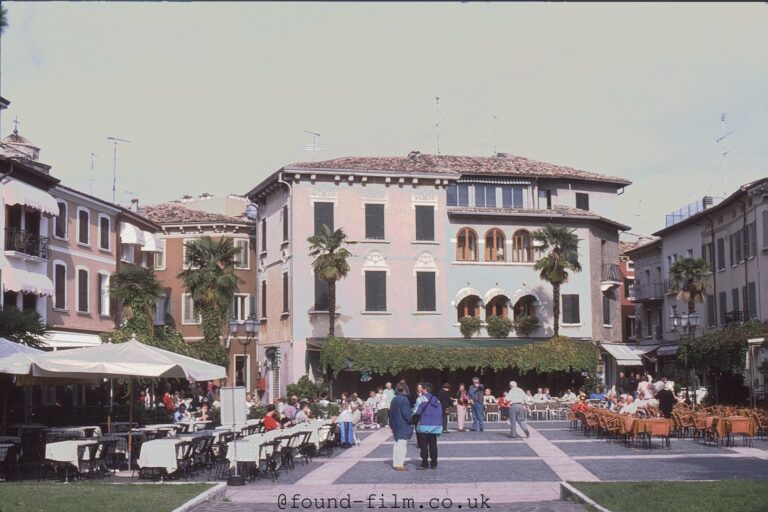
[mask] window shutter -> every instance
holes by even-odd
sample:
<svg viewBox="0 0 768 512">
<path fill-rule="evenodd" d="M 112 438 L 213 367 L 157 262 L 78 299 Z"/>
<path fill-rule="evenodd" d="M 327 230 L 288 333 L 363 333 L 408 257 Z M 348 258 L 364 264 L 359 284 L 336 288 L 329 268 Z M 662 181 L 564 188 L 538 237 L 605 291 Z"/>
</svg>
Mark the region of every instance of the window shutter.
<svg viewBox="0 0 768 512">
<path fill-rule="evenodd" d="M 435 288 L 435 272 L 417 272 L 417 311 L 436 311 Z"/>
<path fill-rule="evenodd" d="M 757 302 L 756 285 L 753 281 L 748 284 L 748 303 L 749 319 L 757 319 Z"/>
<path fill-rule="evenodd" d="M 78 242 L 85 244 L 89 243 L 89 216 L 88 212 L 81 210 L 78 215 L 79 215 L 79 227 Z"/>
<path fill-rule="evenodd" d="M 328 311 L 328 286 L 327 282 L 321 279 L 315 274 L 315 300 L 314 311 Z"/>
<path fill-rule="evenodd" d="M 727 296 L 726 292 L 719 292 L 718 306 L 719 308 L 719 322 L 720 326 L 725 325 L 727 308 Z"/>
<path fill-rule="evenodd" d="M 261 318 L 267 318 L 267 282 L 263 280 L 261 290 Z"/>
<path fill-rule="evenodd" d="M 768 210 L 764 210 L 762 214 L 763 230 L 763 248 L 768 248 Z"/>
<path fill-rule="evenodd" d="M 572 295 L 572 311 L 573 323 L 577 324 L 580 323 L 580 316 L 579 299 L 579 295 Z"/>
<path fill-rule="evenodd" d="M 610 298 L 605 294 L 603 294 L 603 325 L 611 325 L 610 304 Z"/>
<path fill-rule="evenodd" d="M 60 201 L 58 204 L 59 209 L 59 213 L 55 220 L 55 235 L 60 238 L 66 238 L 67 208 L 66 203 Z"/>
<path fill-rule="evenodd" d="M 371 240 L 385 240 L 384 212 L 384 204 L 365 204 L 365 219 L 366 239 Z"/>
<path fill-rule="evenodd" d="M 283 241 L 288 241 L 289 237 L 289 210 L 287 205 L 283 207 L 282 211 L 283 213 L 282 225 L 283 237 Z"/>
<path fill-rule="evenodd" d="M 714 326 L 716 321 L 715 314 L 716 313 L 715 308 L 715 304 L 714 295 L 707 295 L 707 326 Z"/>
<path fill-rule="evenodd" d="M 589 210 L 589 195 L 586 193 L 582 193 L 576 192 L 576 209 Z"/>
<path fill-rule="evenodd" d="M 289 280 L 288 273 L 283 273 L 283 312 L 285 313 L 289 312 Z"/>
<path fill-rule="evenodd" d="M 733 290 L 732 288 L 732 311 L 738 311 L 739 309 L 739 292 L 738 288 L 734 288 Z"/>
<path fill-rule="evenodd" d="M 316 202 L 314 205 L 314 234 L 317 235 L 321 234 L 323 225 L 328 226 L 329 230 L 334 231 L 334 212 L 333 210 L 334 204 L 329 202 Z"/>
<path fill-rule="evenodd" d="M 513 204 L 512 195 L 513 197 L 513 192 L 511 187 L 506 186 L 502 188 L 502 208 L 511 208 Z"/>
<path fill-rule="evenodd" d="M 191 309 L 191 299 L 189 294 L 183 294 L 183 312 L 182 316 L 184 322 L 191 322 L 191 318 L 192 314 Z"/>
<path fill-rule="evenodd" d="M 749 223 L 749 227 L 750 253 L 748 254 L 752 257 L 757 256 L 757 237 L 756 222 Z"/>
<path fill-rule="evenodd" d="M 572 311 L 571 296 L 567 295 L 561 296 L 562 318 L 562 323 L 574 323 L 571 321 Z"/>
<path fill-rule="evenodd" d="M 386 311 L 386 271 L 365 271 L 365 311 Z"/>
<path fill-rule="evenodd" d="M 450 184 L 447 188 L 447 206 L 458 206 L 458 184 Z"/>
<path fill-rule="evenodd" d="M 56 264 L 55 269 L 55 301 L 54 308 L 63 309 L 66 307 L 66 267 L 61 264 Z"/>
<path fill-rule="evenodd" d="M 110 234 L 110 223 L 109 219 L 105 217 L 100 217 L 100 247 L 103 249 L 108 250 L 110 246 L 110 242 L 109 238 Z"/>
<path fill-rule="evenodd" d="M 458 184 L 458 205 L 463 207 L 469 206 L 469 185 L 465 184 Z"/>
<path fill-rule="evenodd" d="M 519 187 L 513 187 L 513 208 L 523 208 L 523 188 Z"/>
<path fill-rule="evenodd" d="M 78 311 L 83 312 L 88 312 L 88 271 L 81 269 L 78 272 Z"/>
<path fill-rule="evenodd" d="M 485 207 L 486 205 L 485 186 L 478 184 L 474 185 L 475 197 L 475 207 Z"/>
<path fill-rule="evenodd" d="M 434 241 L 434 206 L 418 205 L 415 207 L 416 221 L 416 240 L 421 241 Z"/>
</svg>

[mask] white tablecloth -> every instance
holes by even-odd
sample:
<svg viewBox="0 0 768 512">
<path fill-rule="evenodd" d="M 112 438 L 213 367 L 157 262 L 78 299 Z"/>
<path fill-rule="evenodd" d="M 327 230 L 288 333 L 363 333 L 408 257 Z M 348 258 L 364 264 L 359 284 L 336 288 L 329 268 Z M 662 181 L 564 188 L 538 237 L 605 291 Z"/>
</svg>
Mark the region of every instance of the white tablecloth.
<svg viewBox="0 0 768 512">
<path fill-rule="evenodd" d="M 164 468 L 169 475 L 177 470 L 176 446 L 184 441 L 183 439 L 170 438 L 172 439 L 160 439 L 144 442 L 141 447 L 139 458 L 137 462 L 141 468 Z"/>
<path fill-rule="evenodd" d="M 45 450 L 45 459 L 65 463 L 71 464 L 79 469 L 78 456 L 78 447 L 97 444 L 97 441 L 89 440 L 70 440 L 57 442 L 47 444 Z M 86 461 L 89 457 L 89 453 L 87 448 L 84 455 Z"/>
</svg>

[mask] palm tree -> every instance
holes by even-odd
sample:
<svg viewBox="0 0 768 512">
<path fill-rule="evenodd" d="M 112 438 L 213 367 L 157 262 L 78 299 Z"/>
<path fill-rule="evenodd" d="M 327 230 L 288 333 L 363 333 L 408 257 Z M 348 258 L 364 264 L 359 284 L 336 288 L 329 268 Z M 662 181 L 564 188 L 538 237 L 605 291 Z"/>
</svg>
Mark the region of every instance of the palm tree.
<svg viewBox="0 0 768 512">
<path fill-rule="evenodd" d="M 327 225 L 323 225 L 322 233 L 308 238 L 310 245 L 310 257 L 314 258 L 312 264 L 316 276 L 327 283 L 328 289 L 329 333 L 330 338 L 335 335 L 336 300 L 336 282 L 346 276 L 350 269 L 348 261 L 352 254 L 344 247 L 350 243 L 342 229 L 338 229 L 332 232 Z"/>
<path fill-rule="evenodd" d="M 235 246 L 231 238 L 224 237 L 214 241 L 209 235 L 185 244 L 187 268 L 178 274 L 201 316 L 201 327 L 205 341 L 218 343 L 227 321 L 234 294 L 243 281 L 235 273 L 236 258 L 241 249 Z"/>
<path fill-rule="evenodd" d="M 559 336 L 560 298 L 560 286 L 568 280 L 568 271 L 581 272 L 581 266 L 578 260 L 578 238 L 573 230 L 566 227 L 547 223 L 543 228 L 533 233 L 531 238 L 538 243 L 537 250 L 544 255 L 535 264 L 534 269 L 540 271 L 541 279 L 550 283 L 553 291 L 553 305 L 554 335 Z"/>
<path fill-rule="evenodd" d="M 703 258 L 683 258 L 674 262 L 670 269 L 670 276 L 672 283 L 672 290 L 677 292 L 677 299 L 687 303 L 689 315 L 695 312 L 695 304 L 704 302 L 705 297 L 710 275 L 710 266 Z M 695 328 L 689 324 L 689 330 Z"/>
<path fill-rule="evenodd" d="M 156 277 L 153 269 L 127 264 L 111 275 L 110 280 L 110 297 L 117 300 L 121 304 L 125 318 L 127 319 L 126 326 L 130 331 L 138 333 L 146 337 L 151 337 L 153 324 L 152 323 L 153 313 L 157 300 L 165 294 L 165 290 Z"/>
</svg>

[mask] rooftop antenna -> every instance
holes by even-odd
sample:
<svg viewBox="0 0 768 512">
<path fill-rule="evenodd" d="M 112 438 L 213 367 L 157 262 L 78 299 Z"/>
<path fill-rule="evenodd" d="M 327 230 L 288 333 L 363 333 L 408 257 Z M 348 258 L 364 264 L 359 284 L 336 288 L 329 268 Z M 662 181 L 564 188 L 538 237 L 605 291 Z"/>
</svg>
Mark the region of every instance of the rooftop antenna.
<svg viewBox="0 0 768 512">
<path fill-rule="evenodd" d="M 108 136 L 106 139 L 112 141 L 113 145 L 113 172 L 112 195 L 112 202 L 116 204 L 116 181 L 117 177 L 116 170 L 117 152 L 117 148 L 119 143 L 130 143 L 130 141 L 116 137 Z"/>
<path fill-rule="evenodd" d="M 91 152 L 90 155 L 90 177 L 89 182 L 90 194 L 94 196 L 94 160 L 97 155 L 93 152 Z"/>
<path fill-rule="evenodd" d="M 435 99 L 436 105 L 436 115 L 435 117 L 436 121 L 433 127 L 436 132 L 436 145 L 437 155 L 441 155 L 440 148 L 440 131 L 439 131 L 441 123 L 446 119 L 440 117 L 440 110 L 439 105 L 440 97 L 436 95 Z"/>
<path fill-rule="evenodd" d="M 315 158 L 314 153 L 321 150 L 321 148 L 317 146 L 317 138 L 322 135 L 319 133 L 304 129 L 302 129 L 303 132 L 312 136 L 312 144 L 305 146 L 304 151 L 308 151 L 313 153 L 313 158 Z"/>
<path fill-rule="evenodd" d="M 497 132 L 497 126 L 498 120 L 497 116 L 494 114 L 492 115 L 493 127 L 493 136 L 492 140 L 493 156 L 497 156 L 497 140 L 496 136 Z"/>
<path fill-rule="evenodd" d="M 732 131 L 726 131 L 726 117 L 725 113 L 721 113 L 721 131 L 722 135 L 714 142 L 721 144 L 721 153 L 723 165 L 723 174 L 725 190 L 723 196 L 727 196 L 729 188 L 728 177 L 729 170 L 728 166 L 727 157 L 729 151 L 725 142 L 726 138 L 734 132 Z"/>
</svg>

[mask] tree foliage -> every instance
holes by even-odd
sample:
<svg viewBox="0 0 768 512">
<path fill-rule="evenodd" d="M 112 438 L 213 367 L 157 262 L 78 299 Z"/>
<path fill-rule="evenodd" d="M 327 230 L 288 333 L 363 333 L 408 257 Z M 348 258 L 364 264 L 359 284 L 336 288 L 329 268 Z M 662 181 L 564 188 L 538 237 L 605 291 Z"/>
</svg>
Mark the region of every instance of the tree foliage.
<svg viewBox="0 0 768 512">
<path fill-rule="evenodd" d="M 535 264 L 534 269 L 540 272 L 540 278 L 552 285 L 553 293 L 553 309 L 554 335 L 559 336 L 560 304 L 560 286 L 568 281 L 569 272 L 581 272 L 581 266 L 578 260 L 578 238 L 574 231 L 564 226 L 547 223 L 544 227 L 536 231 L 532 235 L 533 240 L 539 243 L 537 250 L 542 256 Z"/>
<path fill-rule="evenodd" d="M 376 345 L 348 339 L 328 337 L 321 350 L 321 364 L 330 370 L 334 376 L 351 365 L 351 369 L 379 374 L 396 374 L 409 369 L 426 369 L 430 368 L 447 370 L 470 369 L 481 371 L 488 369 L 498 370 L 515 368 L 522 372 L 588 371 L 594 373 L 600 358 L 599 350 L 592 342 L 570 340 L 566 337 L 555 337 L 543 342 L 518 346 L 495 348 L 449 348 L 430 346 L 412 346 Z"/>
<path fill-rule="evenodd" d="M 126 264 L 110 276 L 110 296 L 121 305 L 126 322 L 124 327 L 128 331 L 142 337 L 151 337 L 153 329 L 153 318 L 156 302 L 165 292 L 161 284 L 157 279 L 153 269 L 130 264 Z"/>
<path fill-rule="evenodd" d="M 691 313 L 695 311 L 695 304 L 704 302 L 706 295 L 707 288 L 710 278 L 710 268 L 706 261 L 701 258 L 684 258 L 676 261 L 670 268 L 670 275 L 672 283 L 672 288 L 677 294 L 677 298 L 682 301 L 687 303 L 688 307 L 688 312 Z"/>
<path fill-rule="evenodd" d="M 130 340 L 135 333 L 137 338 L 142 343 L 221 366 L 227 367 L 229 360 L 226 349 L 221 344 L 205 343 L 187 343 L 179 331 L 166 326 L 153 332 L 151 336 L 141 336 L 125 327 L 118 330 L 105 332 L 100 334 L 103 342 L 122 343 Z"/>
<path fill-rule="evenodd" d="M 336 305 L 336 282 L 346 276 L 350 269 L 348 259 L 353 255 L 345 248 L 349 243 L 347 236 L 341 228 L 332 232 L 327 225 L 323 225 L 321 233 L 308 238 L 309 246 L 309 256 L 313 258 L 312 266 L 316 276 L 328 284 L 329 335 L 334 337 L 335 333 Z"/>
<path fill-rule="evenodd" d="M 697 338 L 687 338 L 682 340 L 678 354 L 678 360 L 687 360 L 689 366 L 699 370 L 734 371 L 740 371 L 744 368 L 746 361 L 747 343 L 748 339 L 768 336 L 768 324 L 753 321 L 739 326 L 727 327 L 721 330 L 709 333 Z"/>
<path fill-rule="evenodd" d="M 200 238 L 186 243 L 186 264 L 189 266 L 177 275 L 184 283 L 185 289 L 190 293 L 195 305 L 201 316 L 201 325 L 204 341 L 218 344 L 227 323 L 233 296 L 242 280 L 235 273 L 236 256 L 241 249 L 235 246 L 231 238 L 225 237 L 215 240 L 208 236 Z"/>
<path fill-rule="evenodd" d="M 35 348 L 39 347 L 43 344 L 41 338 L 45 333 L 46 329 L 41 317 L 35 310 L 20 310 L 14 306 L 6 305 L 0 311 L 0 337 L 25 345 Z"/>
<path fill-rule="evenodd" d="M 521 315 L 515 319 L 514 324 L 516 332 L 521 335 L 526 336 L 530 335 L 534 330 L 540 326 L 540 323 L 537 317 L 530 315 Z"/>
<path fill-rule="evenodd" d="M 296 395 L 299 399 L 312 398 L 318 398 L 323 393 L 328 391 L 328 387 L 321 379 L 315 382 L 311 381 L 307 375 L 304 375 L 295 383 L 287 385 L 287 395 L 291 396 Z"/>
</svg>

